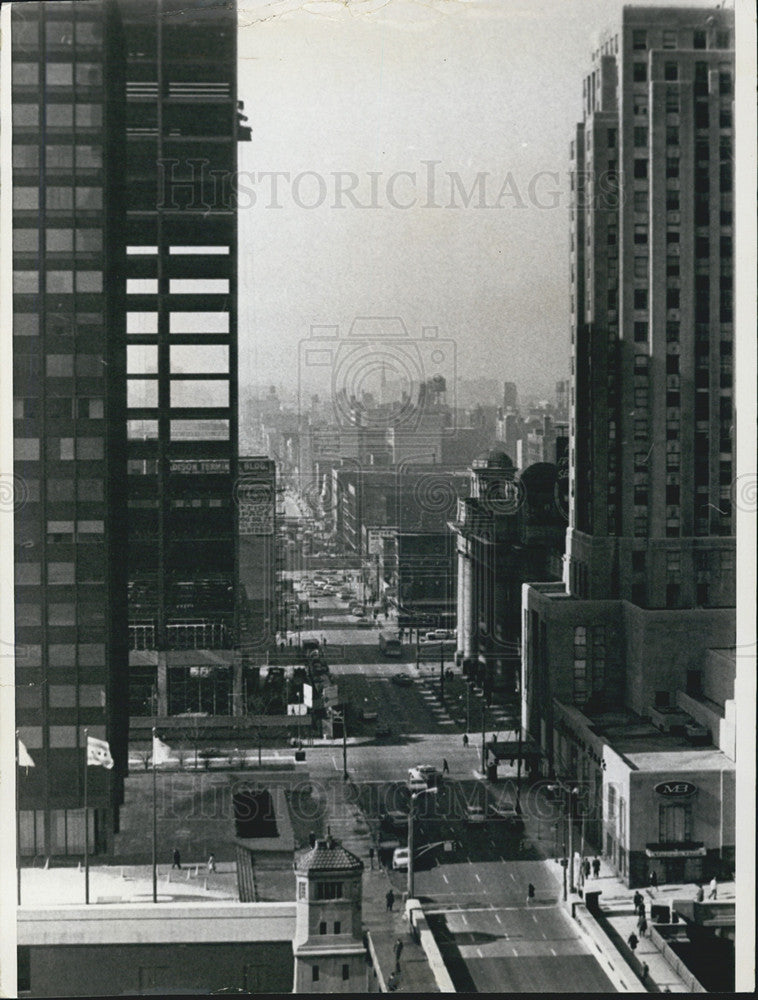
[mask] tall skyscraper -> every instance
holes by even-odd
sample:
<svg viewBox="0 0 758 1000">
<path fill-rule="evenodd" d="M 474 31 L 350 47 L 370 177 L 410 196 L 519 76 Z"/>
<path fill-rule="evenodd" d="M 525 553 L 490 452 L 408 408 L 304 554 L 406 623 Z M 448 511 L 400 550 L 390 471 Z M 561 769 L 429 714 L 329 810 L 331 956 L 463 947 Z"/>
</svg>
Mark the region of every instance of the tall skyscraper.
<svg viewBox="0 0 758 1000">
<path fill-rule="evenodd" d="M 572 375 L 568 587 L 578 597 L 620 597 L 649 608 L 733 607 L 735 602 L 733 517 L 730 494 L 733 472 L 733 16 L 731 10 L 626 7 L 618 30 L 608 35 L 593 55 L 593 69 L 583 82 L 584 116 L 572 145 L 573 204 L 571 218 Z"/>
<path fill-rule="evenodd" d="M 14 3 L 11 13 L 13 129 L 13 247 L 14 469 L 19 490 L 15 522 L 16 722 L 34 765 L 19 776 L 20 854 L 81 855 L 84 849 L 83 769 L 84 733 L 109 740 L 116 767 L 112 772 L 90 768 L 88 818 L 91 849 L 104 852 L 110 846 L 127 765 L 127 639 L 124 476 L 125 450 L 122 230 L 123 220 L 118 178 L 123 152 L 119 102 L 112 96 L 120 77 L 116 9 L 100 0 L 84 3 Z"/>
<path fill-rule="evenodd" d="M 15 530 L 17 726 L 34 763 L 19 784 L 21 854 L 81 854 L 84 848 L 83 731 L 109 740 L 116 766 L 111 774 L 95 768 L 89 776 L 90 845 L 98 852 L 110 849 L 127 766 L 130 640 L 147 662 L 132 664 L 140 710 L 163 713 L 186 709 L 188 678 L 204 710 L 231 712 L 236 568 L 234 489 L 237 462 L 236 207 L 233 194 L 237 141 L 250 135 L 241 123 L 236 91 L 236 5 L 199 0 L 89 0 L 12 5 L 14 471 L 18 485 Z M 202 654 L 207 649 L 227 650 L 222 665 Z M 185 649 L 181 663 L 170 663 L 172 651 Z"/>
<path fill-rule="evenodd" d="M 587 837 L 631 884 L 644 884 L 652 864 L 670 881 L 728 873 L 734 857 L 735 702 L 735 543 L 730 495 L 733 467 L 733 12 L 719 8 L 624 7 L 618 25 L 603 37 L 583 86 L 584 115 L 572 142 L 571 271 L 571 371 L 569 413 L 569 521 L 563 582 L 525 585 L 522 606 L 522 725 L 541 747 L 543 772 L 586 782 Z M 718 821 L 708 803 L 720 801 Z"/>
<path fill-rule="evenodd" d="M 127 0 L 120 4 L 125 60 L 126 172 L 125 209 L 126 377 L 131 668 L 131 713 L 165 715 L 190 710 L 226 714 L 231 711 L 234 669 L 236 526 L 233 485 L 237 478 L 238 431 L 237 360 L 237 223 L 234 193 L 239 119 L 236 82 L 236 4 L 172 0 Z"/>
</svg>

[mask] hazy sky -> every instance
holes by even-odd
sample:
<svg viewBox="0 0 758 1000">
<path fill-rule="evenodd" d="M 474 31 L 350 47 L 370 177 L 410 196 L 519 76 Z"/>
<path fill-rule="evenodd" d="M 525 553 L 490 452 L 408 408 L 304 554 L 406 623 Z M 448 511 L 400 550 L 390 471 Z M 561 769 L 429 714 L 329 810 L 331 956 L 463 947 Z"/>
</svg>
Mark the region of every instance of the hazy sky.
<svg viewBox="0 0 758 1000">
<path fill-rule="evenodd" d="M 568 146 L 581 112 L 582 75 L 589 70 L 593 34 L 610 24 L 621 3 L 607 0 L 389 0 L 266 3 L 240 0 L 239 93 L 253 130 L 252 142 L 240 145 L 240 352 L 242 381 L 296 386 L 299 345 L 313 324 L 338 325 L 345 336 L 355 316 L 400 316 L 413 338 L 426 326 L 439 327 L 439 337 L 456 342 L 457 376 L 489 376 L 516 381 L 523 393 L 548 391 L 568 370 Z M 284 171 L 274 198 L 272 171 Z"/>
</svg>

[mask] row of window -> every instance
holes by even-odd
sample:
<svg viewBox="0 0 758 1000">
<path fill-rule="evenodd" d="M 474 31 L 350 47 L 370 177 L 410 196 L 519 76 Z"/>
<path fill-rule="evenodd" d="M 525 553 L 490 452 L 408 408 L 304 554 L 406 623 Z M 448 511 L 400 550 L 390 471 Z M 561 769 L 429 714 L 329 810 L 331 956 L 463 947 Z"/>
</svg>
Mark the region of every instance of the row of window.
<svg viewBox="0 0 758 1000">
<path fill-rule="evenodd" d="M 47 646 L 48 656 L 48 665 L 52 667 L 77 667 L 88 667 L 103 668 L 105 664 L 105 645 L 101 643 L 89 642 L 75 643 L 51 643 Z M 15 656 L 17 667 L 27 667 L 32 668 L 42 666 L 42 647 L 38 644 L 21 644 L 16 647 Z"/>
<path fill-rule="evenodd" d="M 170 440 L 177 440 L 199 439 L 204 440 L 229 440 L 229 421 L 225 419 L 212 420 L 186 419 L 186 420 L 170 420 Z M 159 428 L 158 421 L 149 419 L 139 420 L 127 420 L 127 437 L 131 440 L 157 440 L 159 435 Z"/>
<path fill-rule="evenodd" d="M 44 128 L 49 129 L 70 129 L 75 127 L 80 129 L 101 128 L 103 123 L 103 112 L 102 105 L 90 103 L 47 103 L 44 107 Z M 36 103 L 22 103 L 17 101 L 12 106 L 12 122 L 15 129 L 32 128 L 37 129 L 41 127 L 40 105 Z"/>
<path fill-rule="evenodd" d="M 688 30 L 679 32 L 675 30 L 663 30 L 659 37 L 656 33 L 654 42 L 650 43 L 648 30 L 644 29 L 632 29 L 632 49 L 636 51 L 647 50 L 649 45 L 653 48 L 660 37 L 660 47 L 667 50 L 680 48 L 685 49 L 704 49 L 708 48 L 722 50 L 732 48 L 731 32 L 725 29 L 709 32 L 705 29 Z"/>
<path fill-rule="evenodd" d="M 228 334 L 230 330 L 230 317 L 228 312 L 222 311 L 209 312 L 205 311 L 190 311 L 186 312 L 170 312 L 169 317 L 169 334 Z M 128 311 L 127 316 L 127 334 L 145 334 L 150 335 L 158 333 L 158 313 L 145 311 Z"/>
<path fill-rule="evenodd" d="M 215 294 L 228 294 L 230 286 L 229 279 L 199 278 L 201 279 L 169 279 L 169 294 L 187 294 L 192 295 Z M 158 294 L 158 279 L 131 278 L 126 280 L 126 294 Z"/>
<path fill-rule="evenodd" d="M 48 459 L 66 461 L 81 460 L 100 460 L 104 458 L 104 439 L 100 437 L 70 437 L 48 439 Z M 36 438 L 16 438 L 14 442 L 14 455 L 16 461 L 40 461 L 40 440 Z"/>
<path fill-rule="evenodd" d="M 71 62 L 49 62 L 45 67 L 45 83 L 49 86 L 73 86 L 75 81 L 77 86 L 100 86 L 103 81 L 102 63 L 77 61 L 76 66 Z M 12 65 L 12 82 L 14 86 L 38 86 L 40 78 L 40 62 L 26 62 L 14 61 Z"/>
<path fill-rule="evenodd" d="M 101 293 L 103 289 L 103 275 L 101 270 L 77 270 L 76 272 L 64 270 L 46 270 L 44 291 L 55 294 L 88 293 Z M 37 271 L 14 271 L 13 278 L 13 291 L 20 294 L 35 294 L 39 292 L 39 275 Z"/>
<path fill-rule="evenodd" d="M 45 189 L 46 210 L 51 211 L 67 211 L 75 208 L 81 211 L 103 209 L 103 192 L 101 187 L 91 186 L 74 186 L 48 185 Z M 17 210 L 32 210 L 37 211 L 39 207 L 39 187 L 14 186 L 13 195 L 13 208 Z"/>
<path fill-rule="evenodd" d="M 103 623 L 105 619 L 105 612 L 102 603 L 98 605 L 75 604 L 68 602 L 49 602 L 47 606 L 46 624 L 50 626 L 69 626 L 95 624 Z M 18 600 L 15 605 L 15 622 L 18 627 L 33 627 L 42 625 L 42 612 L 39 604 Z"/>
<path fill-rule="evenodd" d="M 103 162 L 102 145 L 74 143 L 73 139 L 66 144 L 60 142 L 46 144 L 45 149 L 44 165 L 47 172 L 81 170 L 93 170 L 101 167 Z M 36 144 L 13 144 L 12 165 L 18 170 L 38 170 L 40 165 L 40 147 Z"/>
<path fill-rule="evenodd" d="M 83 748 L 85 744 L 84 728 L 88 728 L 88 736 L 100 739 L 105 739 L 105 727 L 98 725 L 90 726 L 51 726 L 46 728 L 49 735 L 49 747 L 53 749 L 74 748 Z M 19 731 L 19 737 L 27 749 L 43 749 L 43 732 L 42 727 L 32 726 L 20 726 Z"/>
<path fill-rule="evenodd" d="M 100 684 L 48 684 L 48 708 L 105 708 L 105 688 Z M 16 704 L 19 709 L 41 709 L 43 690 L 41 685 L 29 685 L 16 687 Z"/>
</svg>

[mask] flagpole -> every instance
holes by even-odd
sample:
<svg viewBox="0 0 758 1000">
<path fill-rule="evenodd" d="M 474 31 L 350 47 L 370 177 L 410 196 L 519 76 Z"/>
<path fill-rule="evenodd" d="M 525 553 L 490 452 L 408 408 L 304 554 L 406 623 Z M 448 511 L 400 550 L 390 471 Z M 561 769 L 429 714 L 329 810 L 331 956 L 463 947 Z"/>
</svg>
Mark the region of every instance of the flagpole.
<svg viewBox="0 0 758 1000">
<path fill-rule="evenodd" d="M 85 904 L 88 905 L 90 901 L 89 896 L 89 834 L 88 811 L 88 728 L 84 727 L 84 732 L 84 812 L 85 834 Z"/>
<path fill-rule="evenodd" d="M 17 905 L 21 906 L 21 871 L 20 848 L 20 823 L 19 800 L 19 769 L 20 765 L 19 760 L 19 730 L 16 730 L 16 757 L 15 790 L 16 824 L 16 856 L 17 878 Z"/>
<path fill-rule="evenodd" d="M 154 726 L 152 729 L 152 872 L 153 902 L 157 904 L 157 872 L 156 853 L 157 833 L 156 810 L 156 771 L 155 752 L 156 730 Z"/>
</svg>

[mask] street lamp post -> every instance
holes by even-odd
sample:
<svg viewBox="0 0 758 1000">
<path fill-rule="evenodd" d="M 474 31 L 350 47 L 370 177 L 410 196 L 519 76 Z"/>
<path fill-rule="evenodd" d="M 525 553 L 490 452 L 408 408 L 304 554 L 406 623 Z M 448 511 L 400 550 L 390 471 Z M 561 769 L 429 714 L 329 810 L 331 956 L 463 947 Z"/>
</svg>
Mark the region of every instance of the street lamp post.
<svg viewBox="0 0 758 1000">
<path fill-rule="evenodd" d="M 567 861 L 569 887 L 571 892 L 575 892 L 573 837 L 573 807 L 574 797 L 579 791 L 579 787 L 568 785 L 559 780 L 548 787 L 552 790 L 559 789 L 566 794 L 566 809 L 564 817 L 568 826 L 568 856 L 565 860 Z M 563 899 L 567 900 L 567 890 L 566 885 L 567 871 L 564 867 Z"/>
<path fill-rule="evenodd" d="M 409 810 L 409 822 L 408 845 L 409 849 L 407 881 L 407 889 L 408 899 L 414 898 L 414 865 L 413 861 L 414 849 L 414 810 L 415 800 L 421 796 L 427 794 L 436 794 L 438 790 L 437 787 L 433 787 L 424 789 L 418 792 L 411 794 L 411 800 Z"/>
</svg>

